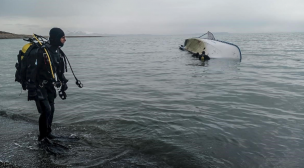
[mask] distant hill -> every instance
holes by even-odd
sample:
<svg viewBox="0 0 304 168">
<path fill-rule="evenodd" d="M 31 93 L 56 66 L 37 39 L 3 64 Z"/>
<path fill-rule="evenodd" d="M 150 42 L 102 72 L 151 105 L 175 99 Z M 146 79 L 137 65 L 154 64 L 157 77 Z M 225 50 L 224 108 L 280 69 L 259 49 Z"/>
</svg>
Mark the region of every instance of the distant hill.
<svg viewBox="0 0 304 168">
<path fill-rule="evenodd" d="M 3 31 L 0 31 L 0 39 L 16 39 L 29 38 L 33 37 L 32 35 L 16 34 Z M 70 38 L 74 38 L 89 37 L 103 37 L 99 34 L 95 34 L 97 33 L 88 34 L 83 32 L 78 31 L 80 32 L 76 32 L 70 33 L 68 32 L 66 35 L 66 37 Z M 47 38 L 49 37 L 47 36 L 43 36 Z"/>
<path fill-rule="evenodd" d="M 19 39 L 32 37 L 32 35 L 28 35 L 18 34 L 9 33 L 9 32 L 0 31 L 0 39 Z"/>
</svg>

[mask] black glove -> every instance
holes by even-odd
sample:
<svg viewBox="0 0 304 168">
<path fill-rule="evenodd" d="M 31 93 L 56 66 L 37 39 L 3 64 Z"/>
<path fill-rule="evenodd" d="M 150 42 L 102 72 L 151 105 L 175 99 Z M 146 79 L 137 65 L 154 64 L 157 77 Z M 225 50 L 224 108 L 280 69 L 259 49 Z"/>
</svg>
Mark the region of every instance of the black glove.
<svg viewBox="0 0 304 168">
<path fill-rule="evenodd" d="M 62 91 L 64 92 L 65 91 L 68 89 L 67 83 L 62 83 L 61 90 Z"/>
<path fill-rule="evenodd" d="M 61 87 L 61 82 L 59 81 L 55 82 L 54 81 L 54 86 L 57 88 Z"/>
<path fill-rule="evenodd" d="M 28 101 L 32 100 L 36 100 L 37 94 L 36 86 L 33 84 L 29 84 L 27 85 L 28 93 Z"/>
<path fill-rule="evenodd" d="M 68 87 L 66 83 L 67 82 L 63 82 L 61 86 L 61 88 L 59 92 L 59 97 L 63 100 L 65 100 L 67 96 L 65 92 L 68 88 Z"/>
</svg>

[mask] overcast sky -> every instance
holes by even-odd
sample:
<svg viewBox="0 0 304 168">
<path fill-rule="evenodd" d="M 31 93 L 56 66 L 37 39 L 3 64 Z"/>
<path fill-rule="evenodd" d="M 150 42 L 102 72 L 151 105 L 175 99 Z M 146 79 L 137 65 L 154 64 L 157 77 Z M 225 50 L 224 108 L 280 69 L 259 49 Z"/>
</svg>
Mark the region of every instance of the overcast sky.
<svg viewBox="0 0 304 168">
<path fill-rule="evenodd" d="M 0 0 L 0 31 L 4 31 L 21 34 L 30 34 L 35 33 L 47 35 L 51 27 L 59 27 L 66 31 L 83 31 L 104 34 L 183 34 L 204 33 L 208 31 L 214 32 L 247 33 L 280 32 L 304 32 L 304 0 L 86 0 L 51 0 L 47 1 L 43 0 Z"/>
</svg>

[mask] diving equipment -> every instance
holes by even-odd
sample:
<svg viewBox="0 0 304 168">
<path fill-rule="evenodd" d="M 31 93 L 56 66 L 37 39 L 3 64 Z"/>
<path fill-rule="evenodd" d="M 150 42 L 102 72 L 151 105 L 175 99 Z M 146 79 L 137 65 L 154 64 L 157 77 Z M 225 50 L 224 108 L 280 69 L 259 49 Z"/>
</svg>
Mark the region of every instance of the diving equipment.
<svg viewBox="0 0 304 168">
<path fill-rule="evenodd" d="M 66 61 L 67 60 L 73 75 L 76 81 L 76 85 L 80 88 L 84 87 L 83 86 L 83 85 L 80 80 L 78 80 L 73 71 L 72 66 L 71 66 L 69 61 L 67 57 L 64 52 L 60 49 L 59 48 L 60 53 L 64 56 L 65 59 L 66 57 Z M 67 69 L 66 67 L 66 71 L 67 73 Z"/>
<path fill-rule="evenodd" d="M 52 63 L 54 63 L 54 62 L 50 56 L 50 52 L 47 46 L 49 46 L 48 41 L 45 37 L 35 34 L 33 34 L 33 38 L 24 39 L 22 40 L 26 41 L 30 43 L 25 44 L 19 52 L 17 56 L 17 62 L 15 66 L 16 67 L 15 80 L 15 81 L 19 82 L 22 86 L 23 90 L 27 90 L 27 86 L 31 81 L 32 83 L 35 81 L 36 73 L 35 69 L 37 65 L 37 59 L 36 57 L 36 62 L 32 62 L 31 65 L 27 65 L 29 64 L 28 58 L 30 54 L 32 58 L 32 55 L 36 56 L 37 55 L 33 52 L 37 52 L 40 50 L 38 49 L 43 49 L 45 53 L 44 54 L 46 59 L 45 62 L 50 64 L 50 72 L 52 76 L 53 84 L 58 88 L 60 84 L 64 82 L 66 83 L 68 81 L 62 81 L 58 83 L 58 82 L 55 78 L 55 76 Z M 80 80 L 78 80 L 67 57 L 61 49 L 60 48 L 58 49 L 63 58 L 63 60 L 62 64 L 65 64 L 59 66 L 63 67 L 62 72 L 65 70 L 67 73 L 67 61 L 69 65 L 74 77 L 76 81 L 76 85 L 80 88 L 84 87 Z M 32 73 L 28 73 L 29 67 Z M 43 84 L 40 85 L 43 86 Z M 59 35 L 60 36 L 63 34 Z"/>
<path fill-rule="evenodd" d="M 53 73 L 52 63 L 50 59 L 50 57 L 47 51 L 47 50 L 43 44 L 42 46 L 42 44 L 37 37 L 36 33 L 35 35 L 34 33 L 33 36 L 38 42 L 41 46 L 41 48 L 43 48 L 47 56 L 49 63 L 51 71 L 51 72 L 53 79 L 55 79 L 54 72 Z"/>
</svg>

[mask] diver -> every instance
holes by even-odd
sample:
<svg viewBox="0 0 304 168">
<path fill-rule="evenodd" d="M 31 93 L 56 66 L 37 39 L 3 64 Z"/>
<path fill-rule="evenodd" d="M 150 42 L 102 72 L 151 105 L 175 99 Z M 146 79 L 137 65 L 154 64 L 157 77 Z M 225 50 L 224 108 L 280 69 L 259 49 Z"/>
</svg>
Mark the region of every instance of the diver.
<svg viewBox="0 0 304 168">
<path fill-rule="evenodd" d="M 56 94 L 55 85 L 57 88 L 61 87 L 61 92 L 65 92 L 68 88 L 67 84 L 68 80 L 65 78 L 64 73 L 66 67 L 64 57 L 60 51 L 60 49 L 66 41 L 65 35 L 63 31 L 59 28 L 52 28 L 49 33 L 49 41 L 44 45 L 40 48 L 36 50 L 32 50 L 30 53 L 28 62 L 36 65 L 35 68 L 28 69 L 26 73 L 30 76 L 27 80 L 28 100 L 35 100 L 38 112 L 40 113 L 39 122 L 39 132 L 38 141 L 43 141 L 48 138 L 49 139 L 54 139 L 58 137 L 52 134 L 52 123 L 55 109 L 54 104 L 54 100 L 57 96 Z"/>
<path fill-rule="evenodd" d="M 185 47 L 182 45 L 180 45 L 179 49 L 183 51 L 185 50 Z"/>
<path fill-rule="evenodd" d="M 198 58 L 200 55 L 198 51 L 197 53 L 195 53 L 191 56 Z"/>
<path fill-rule="evenodd" d="M 200 60 L 205 61 L 210 60 L 210 57 L 207 55 L 205 55 L 205 51 L 204 51 L 201 53 L 203 54 L 198 57 L 199 59 Z"/>
</svg>

